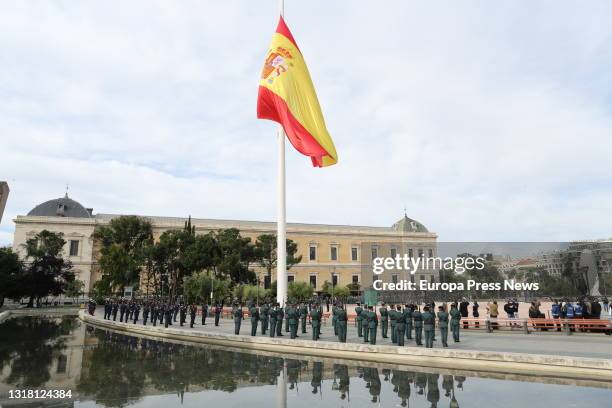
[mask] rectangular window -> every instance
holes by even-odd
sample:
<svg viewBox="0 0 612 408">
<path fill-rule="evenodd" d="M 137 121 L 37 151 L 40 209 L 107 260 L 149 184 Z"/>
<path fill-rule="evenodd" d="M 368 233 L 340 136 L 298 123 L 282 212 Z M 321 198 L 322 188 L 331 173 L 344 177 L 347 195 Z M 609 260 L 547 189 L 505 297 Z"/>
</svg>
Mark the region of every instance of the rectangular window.
<svg viewBox="0 0 612 408">
<path fill-rule="evenodd" d="M 331 261 L 337 261 L 337 252 L 338 248 L 336 246 L 332 246 L 331 249 L 330 257 Z"/>
<path fill-rule="evenodd" d="M 390 253 L 390 257 L 392 258 L 396 258 L 397 253 L 397 249 L 395 248 L 391 248 Z"/>
<path fill-rule="evenodd" d="M 264 278 L 264 288 L 266 289 L 270 289 L 271 287 L 270 276 L 267 276 L 267 274 Z"/>
<path fill-rule="evenodd" d="M 333 276 L 332 274 L 332 284 L 335 288 L 338 284 L 338 276 L 334 274 Z"/>
<path fill-rule="evenodd" d="M 67 356 L 62 354 L 58 357 L 57 366 L 57 374 L 66 373 L 67 363 Z"/>
<path fill-rule="evenodd" d="M 409 258 L 413 258 L 413 249 L 411 248 L 409 249 L 408 250 L 408 256 Z"/>
<path fill-rule="evenodd" d="M 378 257 L 378 249 L 377 247 L 373 247 L 371 250 L 372 260 L 373 260 Z"/>
<path fill-rule="evenodd" d="M 398 276 L 399 275 L 396 274 L 392 275 L 392 282 L 395 284 L 399 283 L 398 282 Z"/>
<path fill-rule="evenodd" d="M 358 284 L 359 282 L 359 275 L 352 275 L 352 283 L 354 284 Z"/>
<path fill-rule="evenodd" d="M 424 256 L 424 252 L 423 249 L 419 249 L 418 252 L 418 257 L 421 258 Z"/>
<path fill-rule="evenodd" d="M 314 288 L 316 289 L 317 285 L 317 276 L 315 275 L 310 275 L 309 280 L 310 285 Z"/>
<path fill-rule="evenodd" d="M 420 275 L 420 280 L 426 280 L 426 279 L 425 275 Z"/>
<path fill-rule="evenodd" d="M 78 256 L 79 242 L 78 240 L 71 240 L 70 242 L 70 246 L 69 255 L 72 256 Z"/>
<path fill-rule="evenodd" d="M 351 250 L 351 260 L 353 261 L 357 261 L 358 259 L 358 251 L 357 247 L 352 247 Z"/>
<path fill-rule="evenodd" d="M 433 258 L 434 254 L 433 256 L 433 249 L 429 249 L 429 258 Z"/>
<path fill-rule="evenodd" d="M 316 246 L 310 246 L 309 249 L 309 260 L 311 261 L 315 261 L 316 259 Z"/>
<path fill-rule="evenodd" d="M 411 274 L 410 279 L 411 283 L 415 283 L 415 276 Z"/>
<path fill-rule="evenodd" d="M 293 283 L 295 280 L 295 276 L 293 275 L 288 275 L 287 278 L 288 283 Z"/>
</svg>

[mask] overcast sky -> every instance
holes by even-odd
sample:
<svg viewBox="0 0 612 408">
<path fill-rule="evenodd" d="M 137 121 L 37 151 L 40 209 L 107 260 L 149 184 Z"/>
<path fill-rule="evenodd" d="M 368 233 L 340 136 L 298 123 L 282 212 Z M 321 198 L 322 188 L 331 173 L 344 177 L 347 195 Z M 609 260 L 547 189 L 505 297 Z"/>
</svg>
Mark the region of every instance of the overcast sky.
<svg viewBox="0 0 612 408">
<path fill-rule="evenodd" d="M 482 1 L 427 1 L 286 0 L 286 19 L 308 63 L 329 130 L 340 156 L 337 167 L 312 169 L 309 159 L 287 146 L 287 218 L 291 222 L 389 226 L 406 212 L 445 240 L 548 241 L 612 237 L 612 1 L 528 1 L 498 2 Z M 8 180 L 12 191 L 0 229 L 0 244 L 11 244 L 15 215 L 25 214 L 38 203 L 62 196 L 68 183 L 70 196 L 95 212 L 258 220 L 275 220 L 276 154 L 275 124 L 255 119 L 258 76 L 277 21 L 277 0 L 159 1 L 21 1 L 3 1 L 0 19 L 0 179 Z"/>
</svg>

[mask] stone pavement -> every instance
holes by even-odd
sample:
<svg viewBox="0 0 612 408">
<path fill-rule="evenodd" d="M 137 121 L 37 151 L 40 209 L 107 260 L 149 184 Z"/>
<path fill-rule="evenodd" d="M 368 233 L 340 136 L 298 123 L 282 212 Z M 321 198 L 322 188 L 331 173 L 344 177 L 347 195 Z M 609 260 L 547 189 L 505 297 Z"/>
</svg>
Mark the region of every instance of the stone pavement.
<svg viewBox="0 0 612 408">
<path fill-rule="evenodd" d="M 519 330 L 512 332 L 498 332 L 488 333 L 483 330 L 478 331 L 473 330 L 461 330 L 461 343 L 452 342 L 452 336 L 449 332 L 449 349 L 538 354 L 582 357 L 593 358 L 612 359 L 612 336 L 601 334 L 581 333 L 569 335 L 555 332 L 547 332 L 524 334 Z M 189 317 L 183 328 L 190 330 L 195 330 L 218 334 L 233 335 L 234 331 L 234 321 L 230 319 L 221 319 L 219 328 L 214 326 L 214 318 L 207 318 L 206 325 L 202 326 L 198 315 L 194 329 L 189 329 Z M 333 328 L 330 321 L 323 325 L 320 340 L 325 341 L 338 341 L 333 332 Z M 364 341 L 357 336 L 357 328 L 349 323 L 347 339 L 348 343 L 359 343 Z M 390 326 L 388 339 L 381 338 L 381 329 L 379 324 L 377 335 L 377 345 L 393 345 L 390 338 Z M 240 334 L 250 336 L 251 328 L 250 318 L 242 321 Z M 306 340 L 311 340 L 311 328 L 308 324 L 306 334 L 302 334 L 298 331 L 299 338 L 295 341 Z M 434 348 L 442 349 L 438 331 L 436 329 L 436 340 L 434 344 Z M 416 347 L 414 340 L 405 340 L 405 347 Z M 95 317 L 102 320 L 103 310 L 98 307 Z M 283 339 L 289 339 L 289 333 L 285 331 L 283 324 Z M 171 327 L 178 330 L 180 326 L 177 320 Z M 258 325 L 257 337 L 261 336 L 261 326 Z M 137 324 L 142 325 L 142 315 Z M 147 327 L 152 323 L 148 322 Z"/>
</svg>

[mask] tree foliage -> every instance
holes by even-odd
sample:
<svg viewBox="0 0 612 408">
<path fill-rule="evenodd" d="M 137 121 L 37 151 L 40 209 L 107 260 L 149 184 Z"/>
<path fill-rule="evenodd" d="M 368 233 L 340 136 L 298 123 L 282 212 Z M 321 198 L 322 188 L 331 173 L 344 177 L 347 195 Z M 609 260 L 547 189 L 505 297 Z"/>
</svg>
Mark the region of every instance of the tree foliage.
<svg viewBox="0 0 612 408">
<path fill-rule="evenodd" d="M 277 262 L 277 238 L 276 234 L 264 234 L 257 237 L 255 244 L 255 256 L 262 267 L 266 269 L 269 283 L 272 281 L 272 271 L 276 268 Z M 302 257 L 301 255 L 296 257 L 297 249 L 297 243 L 290 239 L 286 239 L 286 244 L 287 250 L 286 265 L 288 270 L 294 265 L 301 262 Z"/>
<path fill-rule="evenodd" d="M 42 297 L 50 295 L 58 296 L 63 292 L 67 284 L 74 280 L 74 274 L 71 263 L 63 258 L 63 248 L 66 243 L 61 233 L 55 233 L 45 230 L 43 230 L 35 236 L 27 240 L 25 245 L 26 253 L 25 266 L 17 279 L 20 288 L 23 294 L 29 297 L 28 307 L 32 307 L 35 299 L 38 303 Z"/>
</svg>

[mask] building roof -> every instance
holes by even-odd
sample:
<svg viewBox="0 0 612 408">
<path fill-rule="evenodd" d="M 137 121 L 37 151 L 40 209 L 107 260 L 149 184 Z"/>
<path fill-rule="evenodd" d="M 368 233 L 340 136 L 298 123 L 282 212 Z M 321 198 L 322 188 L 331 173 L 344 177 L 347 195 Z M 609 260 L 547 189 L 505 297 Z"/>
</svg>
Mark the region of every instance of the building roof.
<svg viewBox="0 0 612 408">
<path fill-rule="evenodd" d="M 393 230 L 400 232 L 408 233 L 419 232 L 425 232 L 425 233 L 429 232 L 425 226 L 419 222 L 410 218 L 405 214 L 404 217 L 397 222 L 392 226 Z"/>
<path fill-rule="evenodd" d="M 69 198 L 67 194 L 64 197 L 47 201 L 40 204 L 33 208 L 27 215 L 32 216 L 60 217 L 83 218 L 93 218 L 91 210 L 86 208 L 76 201 Z"/>
</svg>

